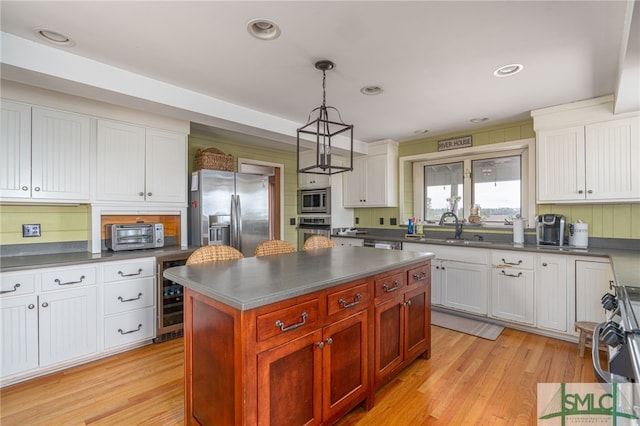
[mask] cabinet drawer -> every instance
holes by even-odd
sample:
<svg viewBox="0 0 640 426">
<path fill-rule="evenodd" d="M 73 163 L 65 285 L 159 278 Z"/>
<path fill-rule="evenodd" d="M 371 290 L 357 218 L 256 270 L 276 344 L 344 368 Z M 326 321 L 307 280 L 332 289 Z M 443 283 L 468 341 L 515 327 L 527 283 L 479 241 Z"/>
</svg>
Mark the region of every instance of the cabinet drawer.
<svg viewBox="0 0 640 426">
<path fill-rule="evenodd" d="M 366 308 L 369 301 L 369 283 L 364 282 L 360 285 L 332 293 L 327 296 L 327 315 L 333 315 L 340 312 L 356 312 Z"/>
<path fill-rule="evenodd" d="M 155 262 L 153 258 L 149 259 L 138 259 L 133 261 L 123 262 L 113 262 L 107 263 L 104 267 L 104 281 L 107 282 L 119 281 L 127 279 L 135 279 L 139 278 L 150 277 L 155 274 Z"/>
<path fill-rule="evenodd" d="M 410 269 L 407 272 L 407 285 L 412 287 L 416 287 L 423 286 L 430 281 L 430 272 L 431 274 L 430 264 Z"/>
<path fill-rule="evenodd" d="M 492 251 L 492 263 L 494 267 L 511 267 L 525 269 L 533 269 L 535 264 L 535 254 L 517 251 Z"/>
<path fill-rule="evenodd" d="M 400 292 L 405 289 L 405 272 L 399 272 L 395 274 L 389 275 L 384 277 L 376 278 L 374 282 L 375 294 L 376 298 L 387 296 L 391 297 L 391 296 Z"/>
<path fill-rule="evenodd" d="M 92 267 L 82 268 L 63 268 L 55 270 L 50 270 L 42 274 L 42 291 L 61 290 L 96 284 L 96 266 Z"/>
<path fill-rule="evenodd" d="M 104 322 L 105 350 L 119 346 L 153 338 L 155 335 L 154 309 L 152 307 L 143 309 L 112 316 L 105 318 Z"/>
<path fill-rule="evenodd" d="M 289 332 L 296 330 L 303 330 L 306 332 L 313 329 L 318 320 L 319 314 L 319 299 L 314 299 L 309 301 L 268 313 L 257 317 L 257 340 L 262 341 Z"/>
<path fill-rule="evenodd" d="M 155 295 L 154 277 L 150 277 L 106 285 L 104 289 L 104 303 L 105 315 L 107 315 L 129 311 L 146 307 L 153 306 Z"/>
<path fill-rule="evenodd" d="M 35 274 L 27 273 L 5 273 L 0 275 L 0 298 L 29 294 L 34 292 L 35 286 Z"/>
</svg>

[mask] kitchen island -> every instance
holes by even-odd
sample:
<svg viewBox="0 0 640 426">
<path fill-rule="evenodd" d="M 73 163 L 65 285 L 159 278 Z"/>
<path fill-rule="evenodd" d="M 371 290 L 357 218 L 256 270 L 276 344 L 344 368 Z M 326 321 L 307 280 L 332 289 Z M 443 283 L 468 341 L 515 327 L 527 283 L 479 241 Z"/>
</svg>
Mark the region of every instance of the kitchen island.
<svg viewBox="0 0 640 426">
<path fill-rule="evenodd" d="M 432 254 L 350 247 L 326 249 L 171 268 L 165 271 L 164 276 L 183 285 L 185 290 L 185 423 L 206 425 L 303 424 L 330 424 L 360 403 L 368 408 L 374 405 L 374 391 L 419 356 L 430 357 L 430 261 Z"/>
</svg>

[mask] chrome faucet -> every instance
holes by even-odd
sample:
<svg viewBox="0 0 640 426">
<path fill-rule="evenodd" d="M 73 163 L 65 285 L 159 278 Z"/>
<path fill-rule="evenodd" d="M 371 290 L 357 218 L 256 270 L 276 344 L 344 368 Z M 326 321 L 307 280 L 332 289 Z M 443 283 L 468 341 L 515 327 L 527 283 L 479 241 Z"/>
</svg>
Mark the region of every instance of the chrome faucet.
<svg viewBox="0 0 640 426">
<path fill-rule="evenodd" d="M 440 219 L 439 224 L 441 227 L 444 223 L 444 219 L 447 217 L 453 217 L 455 221 L 455 231 L 454 238 L 456 239 L 460 239 L 463 231 L 463 225 L 459 220 L 456 214 L 450 211 L 445 211 L 447 212 L 443 213 Z"/>
</svg>

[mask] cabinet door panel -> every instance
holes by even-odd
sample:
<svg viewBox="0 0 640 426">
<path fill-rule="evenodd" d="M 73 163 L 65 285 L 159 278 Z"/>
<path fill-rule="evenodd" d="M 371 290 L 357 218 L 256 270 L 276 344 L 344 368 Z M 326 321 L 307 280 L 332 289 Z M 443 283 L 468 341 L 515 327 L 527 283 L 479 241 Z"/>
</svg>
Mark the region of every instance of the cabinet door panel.
<svg viewBox="0 0 640 426">
<path fill-rule="evenodd" d="M 385 155 L 368 156 L 366 165 L 365 192 L 365 205 L 369 207 L 376 206 L 386 206 L 387 184 L 388 186 L 387 180 L 388 176 L 386 172 L 387 168 L 386 167 L 387 156 Z"/>
<path fill-rule="evenodd" d="M 428 308 L 430 297 L 428 287 L 422 288 L 409 292 L 405 296 L 405 323 L 405 359 L 408 359 L 423 352 L 429 347 L 430 339 L 430 309 Z"/>
<path fill-rule="evenodd" d="M 522 270 L 511 268 L 494 268 L 491 285 L 492 289 L 492 316 L 508 320 L 529 324 L 533 324 L 534 316 L 534 272 L 530 270 Z"/>
<path fill-rule="evenodd" d="M 187 146 L 185 136 L 153 129 L 146 129 L 146 193 L 145 198 L 147 202 L 173 202 L 186 203 L 187 185 Z"/>
<path fill-rule="evenodd" d="M 90 196 L 90 163 L 92 145 L 96 138 L 91 138 L 91 117 L 66 112 L 37 108 L 33 108 L 32 115 L 32 197 L 46 199 L 67 199 L 88 200 Z"/>
<path fill-rule="evenodd" d="M 590 321 L 599 323 L 606 320 L 605 312 L 601 304 L 601 297 L 607 292 L 614 293 L 609 287 L 610 283 L 613 279 L 613 275 L 611 267 L 609 263 L 584 261 L 575 261 L 576 275 L 575 288 L 576 300 L 576 321 Z"/>
<path fill-rule="evenodd" d="M 317 345 L 322 339 L 321 329 L 270 350 L 258 354 L 258 425 L 313 425 L 321 423 L 322 361 L 322 350 Z"/>
<path fill-rule="evenodd" d="M 535 283 L 536 289 L 536 325 L 541 328 L 546 328 L 564 332 L 568 331 L 567 320 L 568 299 L 567 294 L 567 260 L 565 256 L 558 255 L 554 256 L 546 255 L 540 255 L 537 259 Z"/>
<path fill-rule="evenodd" d="M 441 266 L 443 275 L 442 290 L 443 304 L 450 307 L 480 314 L 487 315 L 487 304 L 488 266 L 482 265 L 475 265 L 456 262 L 443 261 Z"/>
<path fill-rule="evenodd" d="M 375 378 L 376 382 L 380 382 L 396 367 L 403 361 L 403 343 L 404 325 L 402 304 L 405 297 L 401 294 L 375 307 Z"/>
<path fill-rule="evenodd" d="M 324 395 L 323 410 L 325 419 L 330 418 L 337 411 L 365 395 L 367 388 L 367 312 L 364 311 L 333 324 L 323 331 L 323 337 L 326 344 L 323 351 L 325 376 L 324 381 Z"/>
<path fill-rule="evenodd" d="M 0 378 L 38 367 L 38 327 L 37 296 L 29 296 L 17 297 L 0 300 Z"/>
<path fill-rule="evenodd" d="M 96 352 L 97 344 L 96 287 L 48 293 L 39 297 L 40 363 L 41 367 Z"/>
<path fill-rule="evenodd" d="M 0 197 L 17 197 L 26 198 L 30 197 L 31 185 L 31 107 L 27 105 L 1 100 L 0 151 L 0 193 Z"/>
<path fill-rule="evenodd" d="M 124 123 L 118 123 L 99 119 L 97 127 L 98 135 L 97 148 L 98 152 L 97 173 L 97 199 L 101 201 L 143 201 L 145 192 L 145 128 Z"/>
<path fill-rule="evenodd" d="M 640 126 L 637 118 L 631 118 L 586 126 L 586 146 L 585 150 L 586 166 L 586 199 L 591 200 L 640 199 L 640 169 L 637 162 L 640 157 Z"/>
<path fill-rule="evenodd" d="M 578 126 L 565 129 L 539 132 L 537 140 L 537 193 L 539 202 L 553 201 L 574 200 L 584 199 L 585 180 L 584 151 L 584 126 Z"/>
</svg>

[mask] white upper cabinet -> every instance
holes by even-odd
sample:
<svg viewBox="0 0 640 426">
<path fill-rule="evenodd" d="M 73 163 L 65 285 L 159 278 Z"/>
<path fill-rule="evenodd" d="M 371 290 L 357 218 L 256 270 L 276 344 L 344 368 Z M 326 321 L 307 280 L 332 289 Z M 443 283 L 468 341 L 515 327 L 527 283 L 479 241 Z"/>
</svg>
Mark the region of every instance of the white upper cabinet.
<svg viewBox="0 0 640 426">
<path fill-rule="evenodd" d="M 621 202 L 640 201 L 640 170 L 637 166 L 640 155 L 640 117 L 637 113 L 614 116 L 610 111 L 611 105 L 610 96 L 567 106 L 555 107 L 532 112 L 537 138 L 537 201 L 541 203 L 586 202 Z"/>
<path fill-rule="evenodd" d="M 385 141 L 381 143 L 371 144 L 367 156 L 354 158 L 352 172 L 345 172 L 343 176 L 343 207 L 397 207 L 397 172 L 398 154 L 397 143 L 390 141 Z"/>
<path fill-rule="evenodd" d="M 35 200 L 58 201 L 89 201 L 91 189 L 91 155 L 95 139 L 92 135 L 91 128 L 92 119 L 87 116 L 67 112 L 29 106 L 11 102 L 2 101 L 2 166 L 5 171 L 0 178 L 1 194 L 3 199 L 15 198 Z"/>
<path fill-rule="evenodd" d="M 298 173 L 298 187 L 301 189 L 326 188 L 331 186 L 331 179 L 330 175 L 306 173 Z M 310 150 L 306 151 L 300 152 L 300 162 L 302 167 L 308 166 L 312 164 L 314 159 L 315 150 Z M 332 162 L 337 160 L 337 156 L 332 156 Z"/>
<path fill-rule="evenodd" d="M 98 120 L 98 130 L 97 201 L 106 201 L 160 203 L 186 203 L 187 149 L 186 137 L 180 134 L 151 129 L 125 123 L 102 120 Z"/>
</svg>

